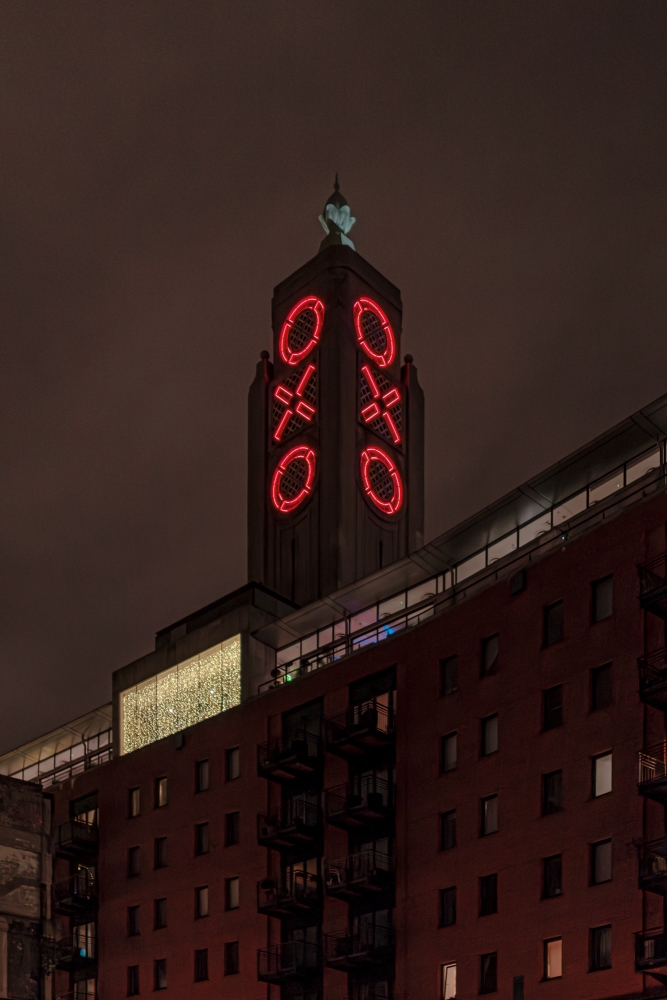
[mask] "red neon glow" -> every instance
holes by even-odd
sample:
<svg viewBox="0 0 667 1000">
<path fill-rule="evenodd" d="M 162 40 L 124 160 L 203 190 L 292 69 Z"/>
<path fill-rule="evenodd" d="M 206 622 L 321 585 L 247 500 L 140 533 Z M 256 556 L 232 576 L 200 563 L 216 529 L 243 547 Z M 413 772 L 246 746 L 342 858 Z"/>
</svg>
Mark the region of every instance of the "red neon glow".
<svg viewBox="0 0 667 1000">
<path fill-rule="evenodd" d="M 368 423 L 380 416 L 380 408 L 376 402 L 373 402 L 366 407 L 361 411 L 361 415 L 365 422 Z"/>
<path fill-rule="evenodd" d="M 375 379 L 368 365 L 364 365 L 361 370 L 366 379 L 374 399 L 378 399 L 380 396 L 380 392 Z"/>
<path fill-rule="evenodd" d="M 365 298 L 360 298 L 355 302 L 353 310 L 356 331 L 359 344 L 368 356 L 382 368 L 391 365 L 394 359 L 396 350 L 394 334 L 388 319 L 380 307 L 372 300 Z M 381 353 L 377 351 L 369 344 L 361 324 L 362 317 L 365 312 L 370 312 L 379 320 L 385 339 L 385 349 Z"/>
<path fill-rule="evenodd" d="M 295 413 L 310 423 L 315 412 L 315 409 L 304 401 L 300 400 L 295 408 Z"/>
<path fill-rule="evenodd" d="M 276 387 L 274 394 L 275 398 L 288 406 L 294 394 L 284 386 L 280 385 Z"/>
<path fill-rule="evenodd" d="M 384 403 L 387 408 L 390 408 L 400 402 L 400 394 L 397 388 L 394 387 L 386 393 L 382 397 Z"/>
<path fill-rule="evenodd" d="M 402 439 L 391 414 L 388 410 L 383 413 L 383 418 L 392 436 L 394 443 L 398 445 Z"/>
<path fill-rule="evenodd" d="M 288 513 L 296 509 L 308 496 L 311 492 L 316 468 L 316 458 L 314 450 L 305 444 L 293 448 L 286 453 L 274 471 L 271 487 L 271 498 L 274 506 L 280 513 Z M 298 493 L 291 497 L 284 497 L 281 491 L 282 481 L 290 466 L 297 462 L 306 462 L 306 474 Z"/>
<path fill-rule="evenodd" d="M 401 479 L 397 468 L 388 455 L 381 449 L 374 446 L 369 446 L 361 453 L 360 466 L 362 481 L 366 494 L 377 507 L 386 514 L 391 515 L 396 514 L 402 506 L 403 494 Z M 393 482 L 393 496 L 389 499 L 383 499 L 374 490 L 371 481 L 370 468 L 373 461 L 382 464 Z"/>
<path fill-rule="evenodd" d="M 301 397 L 312 375 L 316 370 L 315 365 L 309 364 L 306 369 L 295 390 L 297 396 Z"/>
<path fill-rule="evenodd" d="M 292 411 L 289 409 L 285 409 L 279 423 L 274 432 L 274 440 L 278 442 L 280 441 L 287 425 L 292 415 Z"/>
<path fill-rule="evenodd" d="M 320 299 L 314 296 L 310 296 L 301 300 L 293 307 L 283 325 L 279 339 L 279 353 L 284 362 L 292 366 L 296 365 L 307 356 L 319 340 L 324 314 L 324 304 Z M 306 310 L 312 311 L 315 315 L 315 324 L 304 346 L 299 350 L 294 350 L 290 345 L 290 334 L 299 315 Z"/>
</svg>

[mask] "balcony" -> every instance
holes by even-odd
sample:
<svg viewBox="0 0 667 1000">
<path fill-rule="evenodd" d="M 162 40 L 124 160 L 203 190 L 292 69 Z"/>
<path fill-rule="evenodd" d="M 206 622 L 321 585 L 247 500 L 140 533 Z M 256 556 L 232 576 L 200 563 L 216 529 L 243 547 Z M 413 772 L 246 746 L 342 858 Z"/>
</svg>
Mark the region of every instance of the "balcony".
<svg viewBox="0 0 667 1000">
<path fill-rule="evenodd" d="M 259 913 L 280 918 L 291 918 L 297 916 L 311 917 L 321 911 L 322 901 L 322 890 L 320 877 L 298 869 L 283 883 L 278 879 L 267 878 L 257 883 L 257 908 Z"/>
<path fill-rule="evenodd" d="M 667 743 L 661 743 L 639 752 L 639 765 L 638 788 L 639 793 L 662 804 L 667 806 Z"/>
<path fill-rule="evenodd" d="M 663 648 L 651 654 L 647 657 L 638 658 L 639 688 L 640 696 L 644 702 L 662 711 L 667 711 L 667 649 Z"/>
<path fill-rule="evenodd" d="M 279 815 L 274 816 L 258 815 L 258 841 L 260 845 L 277 850 L 287 850 L 300 847 L 306 847 L 321 840 L 323 830 L 322 811 L 319 806 L 303 799 L 295 798 L 286 801 Z"/>
<path fill-rule="evenodd" d="M 642 843 L 639 847 L 639 888 L 667 896 L 667 857 L 666 842 L 663 838 L 650 842 Z"/>
<path fill-rule="evenodd" d="M 654 969 L 667 965 L 667 935 L 663 928 L 644 931 L 635 935 L 635 967 L 637 972 L 647 973 L 651 974 Z"/>
<path fill-rule="evenodd" d="M 73 973 L 84 973 L 86 978 L 90 978 L 95 974 L 96 966 L 96 945 L 95 938 L 90 936 L 85 939 L 79 939 L 76 933 L 71 937 L 62 939 L 57 943 L 58 955 L 56 966 L 59 970 Z"/>
<path fill-rule="evenodd" d="M 73 820 L 59 826 L 56 841 L 56 855 L 63 858 L 78 861 L 90 859 L 96 855 L 98 850 L 98 827 L 78 820 Z"/>
<path fill-rule="evenodd" d="M 327 894 L 347 902 L 354 902 L 362 898 L 370 899 L 382 893 L 394 891 L 394 858 L 371 849 L 333 861 L 326 861 L 324 865 L 324 875 Z"/>
<path fill-rule="evenodd" d="M 327 750 L 350 761 L 357 759 L 365 754 L 377 752 L 393 746 L 395 741 L 395 719 L 393 710 L 383 705 L 368 702 L 348 709 L 345 713 L 326 721 L 326 740 Z"/>
<path fill-rule="evenodd" d="M 656 615 L 664 620 L 667 620 L 667 554 L 663 553 L 656 558 L 638 567 L 640 587 L 640 593 L 639 597 L 640 605 L 644 610 Z"/>
<path fill-rule="evenodd" d="M 394 953 L 392 928 L 369 926 L 356 933 L 340 936 L 324 935 L 325 963 L 331 968 L 348 973 L 369 975 L 378 973 L 391 967 Z"/>
<path fill-rule="evenodd" d="M 310 979 L 318 974 L 321 968 L 321 953 L 319 945 L 303 941 L 294 940 L 283 943 L 272 949 L 258 951 L 258 980 L 278 985 Z"/>
<path fill-rule="evenodd" d="M 326 791 L 326 814 L 328 822 L 343 829 L 358 831 L 366 829 L 369 833 L 386 828 L 392 817 L 395 792 L 395 785 L 383 779 L 369 778 L 335 787 Z"/>
<path fill-rule="evenodd" d="M 94 912 L 97 904 L 97 893 L 94 881 L 89 874 L 80 873 L 71 876 L 67 879 L 54 885 L 54 896 L 55 908 L 58 913 L 74 917 L 82 917 Z"/>
<path fill-rule="evenodd" d="M 309 777 L 321 770 L 323 761 L 321 737 L 302 730 L 296 733 L 294 737 L 288 740 L 282 737 L 267 742 L 257 747 L 258 776 L 284 784 L 289 784 Z"/>
</svg>

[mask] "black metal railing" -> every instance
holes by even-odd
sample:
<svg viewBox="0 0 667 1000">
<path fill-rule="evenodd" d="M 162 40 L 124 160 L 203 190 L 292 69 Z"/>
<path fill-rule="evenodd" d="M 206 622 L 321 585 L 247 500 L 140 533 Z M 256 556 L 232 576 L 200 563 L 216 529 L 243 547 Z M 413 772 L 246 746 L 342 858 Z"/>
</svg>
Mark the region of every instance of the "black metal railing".
<svg viewBox="0 0 667 1000">
<path fill-rule="evenodd" d="M 80 855 L 91 855 L 96 853 L 98 848 L 98 827 L 79 820 L 72 820 L 59 826 L 56 843 L 56 854 L 67 857 L 76 857 Z"/>
<path fill-rule="evenodd" d="M 323 758 L 321 737 L 305 730 L 299 730 L 289 738 L 281 737 L 266 742 L 257 747 L 258 776 L 284 783 L 307 777 L 321 768 Z"/>
<path fill-rule="evenodd" d="M 379 825 L 388 820 L 393 810 L 395 793 L 394 783 L 371 775 L 327 790 L 325 794 L 326 802 L 326 816 L 329 823 L 347 828 Z"/>
<path fill-rule="evenodd" d="M 643 700 L 661 710 L 667 710 L 667 648 L 662 648 L 644 657 L 638 658 L 639 692 Z"/>
<path fill-rule="evenodd" d="M 322 832 L 323 820 L 320 806 L 302 798 L 295 797 L 285 801 L 278 815 L 258 815 L 258 840 L 261 846 L 285 848 L 320 839 Z"/>
<path fill-rule="evenodd" d="M 667 804 L 667 741 L 647 748 L 639 752 L 638 790 L 642 794 L 657 801 Z"/>
<path fill-rule="evenodd" d="M 258 980 L 278 984 L 288 981 L 311 977 L 317 974 L 321 967 L 321 950 L 318 944 L 297 940 L 293 940 L 282 943 L 274 948 L 258 951 Z"/>
<path fill-rule="evenodd" d="M 384 748 L 393 742 L 395 735 L 395 719 L 393 709 L 373 701 L 369 701 L 353 707 L 341 714 L 326 721 L 326 741 L 328 750 L 344 757 L 355 757 L 372 750 Z"/>
<path fill-rule="evenodd" d="M 650 970 L 667 964 L 667 935 L 663 927 L 644 931 L 635 935 L 635 966 L 637 972 L 650 972 Z"/>
<path fill-rule="evenodd" d="M 394 879 L 394 857 L 372 850 L 366 850 L 338 859 L 324 861 L 324 878 L 327 893 L 333 896 L 355 898 L 368 894 L 376 894 L 391 887 Z"/>
<path fill-rule="evenodd" d="M 320 908 L 322 903 L 322 886 L 320 876 L 301 870 L 297 870 L 282 878 L 269 878 L 259 881 L 257 885 L 257 907 L 259 912 L 271 915 L 290 916 L 294 914 L 311 912 Z"/>
<path fill-rule="evenodd" d="M 324 935 L 324 952 L 326 964 L 331 967 L 350 972 L 364 969 L 385 967 L 392 962 L 394 951 L 394 940 L 393 929 L 388 927 L 367 925 L 355 932 L 341 935 Z"/>
<path fill-rule="evenodd" d="M 639 860 L 639 888 L 658 893 L 662 895 L 667 895 L 667 853 L 665 837 L 657 840 L 641 843 L 638 848 Z"/>
<path fill-rule="evenodd" d="M 54 899 L 57 911 L 66 914 L 89 911 L 97 904 L 97 893 L 95 881 L 90 873 L 77 873 L 62 881 L 54 884 Z"/>
<path fill-rule="evenodd" d="M 94 935 L 88 935 L 84 937 L 78 935 L 75 928 L 71 936 L 61 939 L 57 943 L 57 949 L 58 955 L 57 966 L 60 970 L 73 972 L 78 970 L 91 968 L 96 963 L 96 939 Z"/>
</svg>

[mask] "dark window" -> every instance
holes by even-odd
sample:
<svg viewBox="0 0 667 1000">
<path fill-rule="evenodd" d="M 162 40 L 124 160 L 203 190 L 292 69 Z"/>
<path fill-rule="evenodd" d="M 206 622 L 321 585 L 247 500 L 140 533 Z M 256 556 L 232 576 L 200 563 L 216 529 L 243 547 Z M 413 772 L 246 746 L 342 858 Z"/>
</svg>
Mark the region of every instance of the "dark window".
<svg viewBox="0 0 667 1000">
<path fill-rule="evenodd" d="M 559 601 L 545 608 L 544 615 L 544 646 L 549 646 L 562 640 L 563 638 L 563 612 L 564 610 L 563 601 Z"/>
<path fill-rule="evenodd" d="M 610 968 L 612 964 L 611 959 L 611 924 L 591 929 L 590 934 L 590 967 L 591 971 Z"/>
<path fill-rule="evenodd" d="M 563 693 L 562 684 L 543 691 L 543 729 L 548 730 L 562 725 L 563 721 Z"/>
<path fill-rule="evenodd" d="M 446 772 L 454 769 L 457 765 L 457 733 L 454 732 L 442 737 L 441 740 L 441 772 Z"/>
<path fill-rule="evenodd" d="M 134 966 L 127 967 L 127 995 L 132 996 L 139 995 L 140 991 L 139 980 L 139 965 Z"/>
<path fill-rule="evenodd" d="M 512 1000 L 524 1000 L 524 975 L 513 976 L 513 989 Z"/>
<path fill-rule="evenodd" d="M 441 696 L 448 695 L 456 691 L 458 687 L 458 656 L 454 655 L 440 661 Z"/>
<path fill-rule="evenodd" d="M 140 813 L 140 788 L 132 788 L 129 792 L 129 817 L 137 817 Z"/>
<path fill-rule="evenodd" d="M 226 777 L 228 781 L 236 779 L 240 777 L 240 759 L 239 748 L 237 747 L 226 750 Z"/>
<path fill-rule="evenodd" d="M 350 704 L 356 706 L 376 699 L 396 690 L 396 671 L 394 666 L 387 669 L 361 679 L 350 684 L 349 688 Z"/>
<path fill-rule="evenodd" d="M 202 855 L 209 852 L 209 825 L 206 821 L 205 823 L 196 824 L 195 829 L 195 855 Z"/>
<path fill-rule="evenodd" d="M 605 708 L 612 704 L 612 664 L 606 664 L 592 670 L 591 708 L 593 711 Z"/>
<path fill-rule="evenodd" d="M 480 956 L 480 994 L 493 992 L 497 990 L 497 953 L 491 953 Z"/>
<path fill-rule="evenodd" d="M 167 984 L 166 977 L 166 959 L 159 959 L 154 962 L 154 990 L 166 989 Z"/>
<path fill-rule="evenodd" d="M 208 970 L 208 949 L 202 949 L 200 950 L 195 950 L 194 957 L 194 978 L 195 982 L 205 981 L 209 979 Z"/>
<path fill-rule="evenodd" d="M 209 916 L 209 891 L 208 886 L 195 888 L 195 918 L 201 918 Z"/>
<path fill-rule="evenodd" d="M 440 849 L 445 850 L 456 846 L 456 810 L 451 810 L 440 815 Z"/>
<path fill-rule="evenodd" d="M 551 814 L 563 809 L 562 769 L 542 776 L 542 809 L 543 815 Z"/>
<path fill-rule="evenodd" d="M 498 750 L 498 715 L 495 714 L 482 719 L 482 755 L 490 755 Z"/>
<path fill-rule="evenodd" d="M 550 898 L 558 896 L 562 894 L 562 855 L 558 854 L 544 859 L 543 864 L 543 898 Z"/>
<path fill-rule="evenodd" d="M 610 838 L 591 845 L 591 884 L 600 884 L 611 880 L 612 876 L 612 843 Z"/>
<path fill-rule="evenodd" d="M 496 672 L 497 668 L 499 649 L 499 637 L 497 633 L 484 639 L 482 643 L 482 653 L 481 676 L 487 676 Z"/>
<path fill-rule="evenodd" d="M 207 759 L 196 762 L 195 787 L 197 793 L 207 790 L 209 786 L 209 761 Z"/>
<path fill-rule="evenodd" d="M 240 835 L 240 812 L 233 812 L 226 815 L 225 836 L 225 846 L 230 846 L 239 843 Z"/>
<path fill-rule="evenodd" d="M 283 736 L 286 744 L 290 745 L 295 739 L 303 739 L 304 733 L 319 738 L 321 734 L 323 714 L 323 703 L 321 699 L 317 699 L 283 714 Z"/>
<path fill-rule="evenodd" d="M 156 869 L 164 867 L 167 865 L 167 837 L 160 837 L 155 839 L 154 844 L 154 866 Z"/>
<path fill-rule="evenodd" d="M 239 973 L 239 941 L 225 943 L 224 948 L 224 975 L 226 976 Z"/>
<path fill-rule="evenodd" d="M 592 619 L 594 623 L 604 620 L 612 615 L 613 607 L 613 578 L 611 575 L 597 581 L 592 584 Z"/>
<path fill-rule="evenodd" d="M 137 846 L 128 849 L 128 876 L 137 876 L 140 872 L 140 848 Z"/>
<path fill-rule="evenodd" d="M 139 905 L 134 905 L 127 908 L 127 916 L 128 936 L 135 936 L 139 934 Z"/>
<path fill-rule="evenodd" d="M 154 900 L 154 929 L 161 929 L 167 926 L 167 902 L 166 898 L 159 898 Z"/>
<path fill-rule="evenodd" d="M 481 835 L 485 836 L 498 831 L 498 798 L 496 794 L 482 799 L 481 822 Z"/>
<path fill-rule="evenodd" d="M 161 777 L 156 779 L 155 790 L 155 807 L 160 808 L 166 806 L 168 802 L 168 798 L 167 777 Z"/>
<path fill-rule="evenodd" d="M 439 926 L 444 927 L 450 926 L 456 923 L 456 887 L 450 887 L 445 889 L 440 889 L 440 917 Z"/>
<path fill-rule="evenodd" d="M 229 910 L 235 909 L 239 907 L 239 878 L 237 877 L 227 878 L 225 882 L 225 897 L 226 909 Z"/>
<path fill-rule="evenodd" d="M 497 874 L 492 874 L 479 878 L 479 915 L 483 916 L 497 913 Z"/>
</svg>

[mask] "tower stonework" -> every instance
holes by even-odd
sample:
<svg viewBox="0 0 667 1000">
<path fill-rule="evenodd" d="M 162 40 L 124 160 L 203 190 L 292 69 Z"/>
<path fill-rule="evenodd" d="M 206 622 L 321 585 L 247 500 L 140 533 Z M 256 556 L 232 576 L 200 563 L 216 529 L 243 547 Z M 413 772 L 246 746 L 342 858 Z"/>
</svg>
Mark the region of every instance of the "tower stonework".
<svg viewBox="0 0 667 1000">
<path fill-rule="evenodd" d="M 302 605 L 321 598 L 405 556 L 423 544 L 423 396 L 410 355 L 400 363 L 402 304 L 399 290 L 354 251 L 351 241 L 334 224 L 318 255 L 277 286 L 273 298 L 273 363 L 264 351 L 249 396 L 248 576 Z M 335 199 L 347 205 L 337 191 L 325 208 L 325 217 Z"/>
</svg>

